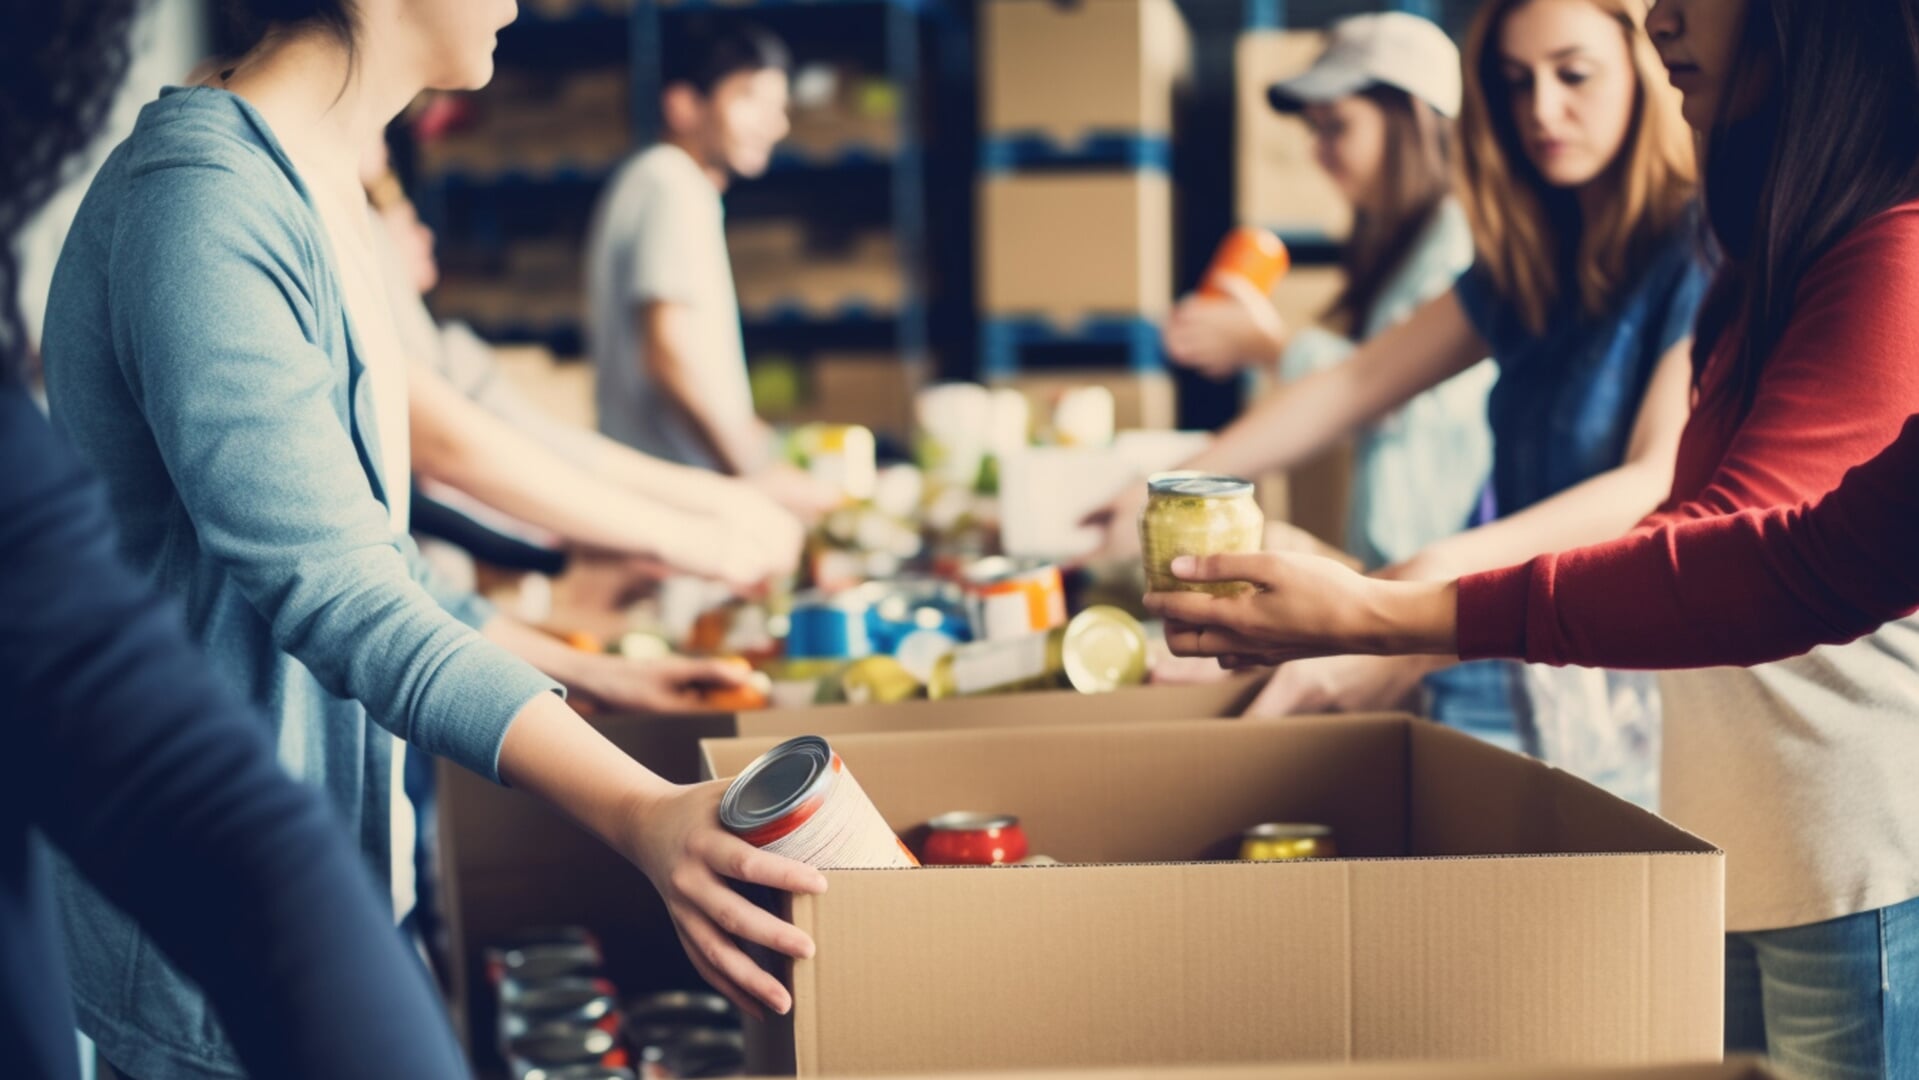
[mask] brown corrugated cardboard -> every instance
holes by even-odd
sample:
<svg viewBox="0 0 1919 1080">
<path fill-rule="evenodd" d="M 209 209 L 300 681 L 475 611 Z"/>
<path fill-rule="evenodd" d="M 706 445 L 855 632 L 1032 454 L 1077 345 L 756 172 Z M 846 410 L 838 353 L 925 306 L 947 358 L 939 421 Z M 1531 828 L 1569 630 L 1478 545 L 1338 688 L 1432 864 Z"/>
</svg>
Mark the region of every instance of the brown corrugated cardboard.
<svg viewBox="0 0 1919 1080">
<path fill-rule="evenodd" d="M 561 923 L 585 924 L 603 936 L 613 980 L 627 993 L 697 984 L 697 977 L 682 957 L 661 903 L 639 870 L 541 803 L 442 762 L 438 770 L 442 897 L 449 923 L 457 1014 L 477 1033 L 490 1029 L 490 1000 L 482 981 L 481 949 L 516 929 Z M 881 731 L 940 731 L 1050 722 L 1117 724 L 1237 716 L 1257 688 L 1251 681 L 1239 680 L 1198 687 L 1150 687 L 1091 697 L 1061 691 L 885 706 L 844 705 L 750 713 L 667 717 L 601 716 L 592 721 L 615 745 L 670 781 L 686 784 L 701 779 L 700 739 L 745 735 L 778 737 Z"/>
<path fill-rule="evenodd" d="M 1785 1075 L 1758 1058 L 1739 1057 L 1716 1063 L 1607 1067 L 1547 1067 L 1488 1064 L 1454 1065 L 1430 1063 L 1294 1065 L 1262 1064 L 1216 1066 L 1186 1065 L 1149 1068 L 1064 1070 L 1051 1072 L 1005 1072 L 994 1074 L 993 1080 L 1783 1080 Z"/>
<path fill-rule="evenodd" d="M 1240 36 L 1235 53 L 1237 90 L 1236 179 L 1236 213 L 1240 223 L 1284 231 L 1342 237 L 1351 229 L 1351 207 L 1315 162 L 1310 132 L 1299 118 L 1278 113 L 1270 107 L 1266 92 L 1274 81 L 1299 73 L 1311 65 L 1325 46 L 1323 34 L 1295 31 L 1251 31 Z"/>
<path fill-rule="evenodd" d="M 790 900 L 790 916 L 819 944 L 818 958 L 790 965 L 796 1007 L 790 1019 L 752 1028 L 753 1068 L 816 1076 L 947 1070 L 1297 1060 L 1488 1060 L 1548 1064 L 1615 1064 L 1718 1059 L 1721 1034 L 1723 857 L 1707 843 L 1561 772 L 1412 718 L 1372 717 L 1266 724 L 1142 725 L 836 737 L 834 746 L 889 822 L 912 842 L 921 823 L 946 810 L 1018 813 L 1035 849 L 1069 866 L 832 872 L 827 894 Z M 1188 861 L 1230 857 L 1240 829 L 1265 820 L 1329 823 L 1347 859 L 1289 864 Z M 742 739 L 704 742 L 708 770 L 730 776 L 776 740 Z"/>
<path fill-rule="evenodd" d="M 987 135 L 1041 135 L 1068 146 L 1092 133 L 1143 133 L 1166 136 L 1171 130 L 1175 91 L 1189 67 L 1190 43 L 1185 24 L 1173 0 L 1089 0 L 1071 4 L 1048 0 L 989 0 L 981 5 L 981 126 Z"/>
<path fill-rule="evenodd" d="M 1047 415 L 1062 392 L 1086 386 L 1103 386 L 1114 394 L 1116 427 L 1121 430 L 1171 430 L 1177 426 L 1177 390 L 1169 376 L 1163 373 L 1138 373 L 1122 370 L 1099 369 L 1026 373 L 994 381 L 994 385 L 1017 389 L 1028 398 L 1035 415 Z"/>
<path fill-rule="evenodd" d="M 894 353 L 818 353 L 805 362 L 806 400 L 791 416 L 767 417 L 779 421 L 858 424 L 903 440 L 913 427 L 912 400 L 924 377 L 920 367 Z"/>
<path fill-rule="evenodd" d="M 1067 328 L 1090 316 L 1163 316 L 1172 300 L 1172 192 L 1167 176 L 1154 172 L 1011 174 L 991 176 L 980 183 L 980 301 L 982 312 L 995 317 L 1042 317 Z"/>
</svg>

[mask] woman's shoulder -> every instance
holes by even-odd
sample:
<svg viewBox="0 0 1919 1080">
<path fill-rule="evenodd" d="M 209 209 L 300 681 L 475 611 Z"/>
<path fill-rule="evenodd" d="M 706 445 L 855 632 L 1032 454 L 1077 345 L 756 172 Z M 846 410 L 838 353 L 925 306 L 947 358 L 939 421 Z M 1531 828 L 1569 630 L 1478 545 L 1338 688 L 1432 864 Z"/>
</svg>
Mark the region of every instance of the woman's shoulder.
<svg viewBox="0 0 1919 1080">
<path fill-rule="evenodd" d="M 206 87 L 170 88 L 143 108 L 131 134 L 113 154 L 97 182 L 119 196 L 139 203 L 143 214 L 165 214 L 169 211 L 210 212 L 247 221 L 266 214 L 286 218 L 303 202 L 289 163 L 256 113 L 234 94 Z"/>
</svg>

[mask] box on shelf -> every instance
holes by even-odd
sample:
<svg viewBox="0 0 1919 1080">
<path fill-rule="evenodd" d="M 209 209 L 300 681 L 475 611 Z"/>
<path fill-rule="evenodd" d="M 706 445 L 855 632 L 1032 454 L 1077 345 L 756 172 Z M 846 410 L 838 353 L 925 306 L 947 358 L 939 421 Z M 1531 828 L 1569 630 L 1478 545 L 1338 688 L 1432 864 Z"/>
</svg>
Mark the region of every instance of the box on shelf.
<svg viewBox="0 0 1919 1080">
<path fill-rule="evenodd" d="M 1612 1065 L 1719 1060 L 1722 1032 L 1724 856 L 1708 843 L 1561 771 L 1410 717 L 1346 717 L 1273 724 L 1164 724 L 842 736 L 832 744 L 891 826 L 911 844 L 931 817 L 957 809 L 1019 815 L 1033 849 L 1064 865 L 829 872 L 825 895 L 781 898 L 789 916 L 817 942 L 818 958 L 789 965 L 795 1006 L 789 1017 L 749 1026 L 749 1073 L 810 1076 L 1271 1061 L 1433 1060 Z M 1344 858 L 1283 863 L 1226 862 L 1245 828 L 1268 821 L 1328 824 Z M 708 773 L 730 777 L 776 741 L 743 738 L 702 743 Z"/>
<path fill-rule="evenodd" d="M 1351 207 L 1316 162 L 1310 132 L 1299 117 L 1283 115 L 1272 109 L 1266 93 L 1273 82 L 1298 74 L 1308 68 L 1324 48 L 1325 36 L 1314 32 L 1265 30 L 1242 33 L 1235 52 L 1237 90 L 1236 177 L 1236 217 L 1243 224 L 1336 239 L 1345 237 L 1351 227 Z"/>
<path fill-rule="evenodd" d="M 1066 329 L 1089 317 L 1161 317 L 1169 311 L 1173 294 L 1173 199 L 1169 177 L 1156 171 L 1012 173 L 988 176 L 980 183 L 980 306 L 987 317 L 1040 317 Z"/>
<path fill-rule="evenodd" d="M 1187 29 L 1174 0 L 1091 0 L 1070 4 L 1049 0 L 989 0 L 981 5 L 981 127 L 985 135 L 1040 135 L 1068 148 L 1092 134 L 1140 134 L 1164 136 L 1171 131 L 1176 89 L 1189 70 L 1191 46 Z"/>
<path fill-rule="evenodd" d="M 448 922 L 455 1011 L 468 1032 L 486 1030 L 491 1016 L 480 952 L 513 931 L 531 926 L 574 924 L 590 926 L 604 939 L 611 978 L 628 994 L 697 984 L 697 975 L 683 958 L 666 913 L 654 890 L 635 867 L 543 803 L 444 762 L 437 767 L 442 899 Z M 1053 692 L 882 705 L 846 705 L 678 716 L 605 715 L 591 720 L 615 745 L 669 781 L 686 784 L 701 779 L 700 739 L 741 735 L 782 738 L 798 735 L 885 731 L 955 731 L 1047 723 L 1126 724 L 1173 720 L 1205 720 L 1237 716 L 1258 690 L 1258 683 L 1241 679 L 1204 686 L 1136 688 L 1098 696 Z"/>
<path fill-rule="evenodd" d="M 878 232 L 860 236 L 839 251 L 817 251 L 806 247 L 803 227 L 796 232 L 797 222 L 777 221 L 746 227 L 744 234 L 729 231 L 729 251 L 741 313 L 746 318 L 766 317 L 792 309 L 823 319 L 850 311 L 865 311 L 885 318 L 900 309 L 906 296 L 895 239 L 888 233 Z"/>
</svg>

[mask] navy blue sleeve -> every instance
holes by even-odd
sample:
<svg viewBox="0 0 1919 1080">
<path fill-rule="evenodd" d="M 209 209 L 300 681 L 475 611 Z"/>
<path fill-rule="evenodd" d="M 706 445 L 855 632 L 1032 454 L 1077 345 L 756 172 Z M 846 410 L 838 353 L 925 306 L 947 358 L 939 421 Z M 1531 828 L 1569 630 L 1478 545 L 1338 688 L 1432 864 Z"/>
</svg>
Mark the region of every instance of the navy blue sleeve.
<svg viewBox="0 0 1919 1080">
<path fill-rule="evenodd" d="M 0 757 L 0 781 L 37 826 L 106 896 L 133 916 L 180 968 L 204 986 L 250 1072 L 259 1077 L 465 1077 L 466 1069 L 421 965 L 407 956 L 368 875 L 320 797 L 288 777 L 276 762 L 262 723 L 213 676 L 173 609 L 117 557 L 104 493 L 16 385 L 0 385 L 0 650 L 0 689 L 7 749 Z"/>
<path fill-rule="evenodd" d="M 1666 306 L 1658 343 L 1661 356 L 1678 343 L 1694 334 L 1698 313 L 1710 285 L 1712 272 L 1697 251 L 1697 245 L 1690 235 L 1680 237 L 1681 249 L 1677 254 L 1677 267 L 1672 274 L 1672 285 L 1666 292 Z"/>
<path fill-rule="evenodd" d="M 1453 289 L 1453 294 L 1470 323 L 1483 340 L 1488 343 L 1495 357 L 1502 352 L 1501 344 L 1510 332 L 1511 316 L 1487 272 L 1476 263 L 1457 279 Z"/>
</svg>

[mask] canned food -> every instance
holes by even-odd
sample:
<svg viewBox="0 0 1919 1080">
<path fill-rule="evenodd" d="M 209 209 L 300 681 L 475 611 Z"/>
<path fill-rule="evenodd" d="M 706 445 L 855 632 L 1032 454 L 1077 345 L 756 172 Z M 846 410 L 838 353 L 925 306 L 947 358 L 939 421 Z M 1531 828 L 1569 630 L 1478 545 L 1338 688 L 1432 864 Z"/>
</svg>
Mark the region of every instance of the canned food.
<svg viewBox="0 0 1919 1080">
<path fill-rule="evenodd" d="M 963 591 L 952 583 L 934 578 L 912 577 L 864 586 L 860 593 L 871 600 L 868 615 L 868 633 L 873 652 L 877 654 L 895 654 L 903 640 L 916 631 L 931 630 L 943 632 L 957 639 L 971 639 L 970 625 L 964 607 Z"/>
<path fill-rule="evenodd" d="M 659 1061 L 667 1075 L 683 1080 L 738 1076 L 743 1075 L 745 1064 L 744 1038 L 742 1032 L 707 1028 L 685 1030 L 676 1038 L 664 1041 L 659 1047 Z"/>
<path fill-rule="evenodd" d="M 796 659 L 853 659 L 869 655 L 872 651 L 867 622 L 867 603 L 858 593 L 848 593 L 828 598 L 816 593 L 797 599 L 789 617 L 786 656 Z"/>
<path fill-rule="evenodd" d="M 598 1028 L 617 1035 L 621 1024 L 610 983 L 601 979 L 567 978 L 528 986 L 502 998 L 498 1026 L 503 1051 L 509 1048 L 512 1041 L 538 1030 L 554 1027 Z"/>
<path fill-rule="evenodd" d="M 965 586 L 974 639 L 984 641 L 997 641 L 1043 633 L 1068 622 L 1063 579 L 1057 565 L 1037 560 L 1014 560 L 999 556 L 981 560 L 967 574 Z"/>
<path fill-rule="evenodd" d="M 928 689 L 929 698 L 940 698 L 1066 687 L 1085 693 L 1101 693 L 1144 682 L 1147 663 L 1147 635 L 1137 620 L 1119 608 L 1097 606 L 1086 609 L 1063 626 L 1044 634 L 1009 640 L 981 642 L 959 647 L 936 664 Z"/>
<path fill-rule="evenodd" d="M 635 1074 L 631 1069 L 622 1067 L 613 1067 L 589 1064 L 542 1069 L 532 1080 L 636 1080 Z"/>
<path fill-rule="evenodd" d="M 732 1005 L 721 995 L 702 991 L 675 990 L 656 993 L 634 998 L 627 1003 L 624 1010 L 628 1024 L 636 1030 L 662 1026 L 675 1027 L 738 1027 L 741 1020 Z"/>
<path fill-rule="evenodd" d="M 633 631 L 622 635 L 613 645 L 611 651 L 624 658 L 637 661 L 653 661 L 663 659 L 672 654 L 672 648 L 665 638 L 658 634 L 641 631 Z"/>
<path fill-rule="evenodd" d="M 1336 857 L 1337 851 L 1331 827 L 1318 824 L 1288 823 L 1269 823 L 1252 827 L 1243 833 L 1239 858 L 1246 861 L 1281 861 L 1314 858 Z"/>
<path fill-rule="evenodd" d="M 888 656 L 872 656 L 854 662 L 840 675 L 841 693 L 846 702 L 853 704 L 892 704 L 910 700 L 920 695 L 923 685 L 896 658 Z"/>
<path fill-rule="evenodd" d="M 1191 583 L 1176 578 L 1169 567 L 1176 557 L 1259 553 L 1266 530 L 1264 516 L 1255 500 L 1253 483 L 1232 477 L 1177 473 L 1156 475 L 1149 482 L 1149 499 L 1141 514 L 1139 526 L 1146 575 L 1150 591 L 1193 591 L 1219 596 L 1239 595 L 1249 587 L 1243 582 Z"/>
<path fill-rule="evenodd" d="M 786 741 L 755 760 L 731 783 L 721 799 L 720 818 L 724 826 L 758 848 L 823 869 L 862 869 L 918 866 L 918 862 L 895 835 L 827 741 L 816 736 L 805 736 Z"/>
<path fill-rule="evenodd" d="M 955 811 L 937 817 L 928 822 L 929 834 L 922 853 L 925 865 L 976 866 L 1021 863 L 1029 854 L 1028 840 L 1016 816 Z"/>
<path fill-rule="evenodd" d="M 615 1034 L 598 1028 L 557 1025 L 535 1030 L 510 1041 L 506 1056 L 510 1074 L 518 1080 L 545 1080 L 558 1068 L 585 1066 L 625 1068 L 631 1061 Z"/>
<path fill-rule="evenodd" d="M 851 501 L 865 501 L 873 496 L 877 481 L 877 458 L 875 437 L 870 429 L 856 425 L 808 424 L 794 432 L 792 445 L 803 467 L 816 479 L 838 490 Z"/>
<path fill-rule="evenodd" d="M 1290 253 L 1278 236 L 1266 229 L 1241 226 L 1230 231 L 1218 247 L 1199 289 L 1201 295 L 1214 298 L 1229 298 L 1233 295 L 1218 281 L 1222 277 L 1232 277 L 1244 282 L 1261 295 L 1270 294 L 1291 267 Z"/>
<path fill-rule="evenodd" d="M 955 637 L 941 630 L 921 629 L 910 633 L 899 642 L 895 655 L 900 664 L 922 687 L 930 681 L 940 662 L 958 648 L 960 643 Z"/>
<path fill-rule="evenodd" d="M 564 977 L 589 977 L 598 973 L 603 964 L 603 957 L 596 942 L 578 941 L 527 945 L 491 951 L 487 956 L 489 980 L 497 987 L 511 981 L 522 985 L 545 982 Z"/>
<path fill-rule="evenodd" d="M 730 712 L 754 711 L 769 706 L 772 681 L 766 674 L 752 670 L 751 666 L 743 659 L 729 658 L 729 666 L 733 666 L 745 677 L 745 681 L 736 685 L 710 687 L 699 691 L 699 702 L 708 709 Z"/>
</svg>

